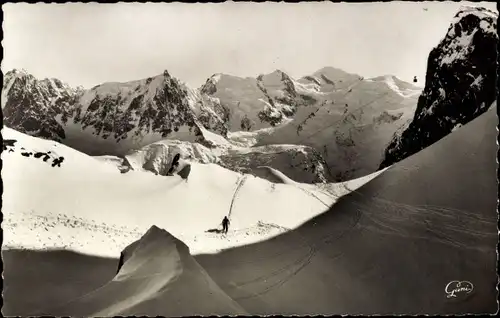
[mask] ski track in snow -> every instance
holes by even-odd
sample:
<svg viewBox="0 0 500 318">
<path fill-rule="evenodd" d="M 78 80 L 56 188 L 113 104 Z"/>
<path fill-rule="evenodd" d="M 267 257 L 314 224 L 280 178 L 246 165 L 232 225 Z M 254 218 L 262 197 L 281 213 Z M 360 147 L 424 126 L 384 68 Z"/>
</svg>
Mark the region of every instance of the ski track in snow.
<svg viewBox="0 0 500 318">
<path fill-rule="evenodd" d="M 229 220 L 232 213 L 233 207 L 239 191 L 244 184 L 246 180 L 248 177 L 248 175 L 241 176 L 238 180 L 237 186 L 233 195 L 229 211 L 228 216 Z"/>
<path fill-rule="evenodd" d="M 298 187 L 299 189 L 303 191 L 307 194 L 313 197 L 320 202 L 326 207 L 328 208 L 331 205 L 329 205 L 322 200 L 316 195 L 314 193 L 299 186 Z M 326 195 L 326 194 L 322 192 L 322 193 Z"/>
</svg>

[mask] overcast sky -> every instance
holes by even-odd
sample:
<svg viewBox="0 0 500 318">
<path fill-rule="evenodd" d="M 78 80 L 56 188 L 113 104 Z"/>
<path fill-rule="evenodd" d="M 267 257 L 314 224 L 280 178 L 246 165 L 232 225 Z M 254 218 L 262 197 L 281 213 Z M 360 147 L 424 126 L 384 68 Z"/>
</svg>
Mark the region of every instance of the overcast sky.
<svg viewBox="0 0 500 318">
<path fill-rule="evenodd" d="M 150 4 L 127 3 L 111 4 L 42 4 L 7 4 L 2 6 L 4 13 L 4 59 L 1 66 L 4 72 L 16 68 L 23 68 L 37 77 L 55 77 L 75 86 L 91 87 L 106 81 L 129 81 L 160 74 L 166 69 L 174 76 L 197 88 L 213 73 L 223 73 L 241 76 L 254 76 L 280 69 L 295 77 L 307 75 L 325 66 L 332 66 L 367 77 L 391 74 L 410 82 L 415 74 L 423 85 L 428 53 L 444 36 L 453 17 L 461 5 L 472 3 L 457 2 L 323 3 L 310 3 L 292 3 Z M 496 10 L 496 3 L 475 3 L 471 5 L 483 6 Z"/>
</svg>

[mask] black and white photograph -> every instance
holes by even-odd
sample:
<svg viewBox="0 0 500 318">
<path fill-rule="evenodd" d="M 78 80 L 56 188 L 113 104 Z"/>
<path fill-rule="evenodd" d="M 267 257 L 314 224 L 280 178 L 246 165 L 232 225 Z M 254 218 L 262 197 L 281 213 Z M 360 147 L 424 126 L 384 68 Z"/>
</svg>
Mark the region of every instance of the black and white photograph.
<svg viewBox="0 0 500 318">
<path fill-rule="evenodd" d="M 226 2 L 210 3 L 167 2 L 129 3 L 35 3 L 9 2 L 2 4 L 2 151 L 1 155 L 2 211 L 2 316 L 133 317 L 314 315 L 450 315 L 498 313 L 498 117 L 497 113 L 498 11 L 496 2 L 434 1 L 340 2 L 319 1 L 287 2 Z"/>
</svg>

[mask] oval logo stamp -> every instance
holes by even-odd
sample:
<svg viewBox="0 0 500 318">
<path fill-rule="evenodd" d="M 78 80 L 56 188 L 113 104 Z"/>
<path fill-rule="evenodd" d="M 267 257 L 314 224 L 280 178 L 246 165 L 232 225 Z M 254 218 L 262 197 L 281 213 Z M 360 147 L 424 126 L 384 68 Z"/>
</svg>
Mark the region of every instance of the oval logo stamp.
<svg viewBox="0 0 500 318">
<path fill-rule="evenodd" d="M 445 296 L 449 299 L 456 298 L 463 298 L 472 293 L 474 287 L 472 283 L 468 281 L 456 281 L 456 280 L 448 283 L 445 287 L 445 292 L 447 296 Z"/>
</svg>

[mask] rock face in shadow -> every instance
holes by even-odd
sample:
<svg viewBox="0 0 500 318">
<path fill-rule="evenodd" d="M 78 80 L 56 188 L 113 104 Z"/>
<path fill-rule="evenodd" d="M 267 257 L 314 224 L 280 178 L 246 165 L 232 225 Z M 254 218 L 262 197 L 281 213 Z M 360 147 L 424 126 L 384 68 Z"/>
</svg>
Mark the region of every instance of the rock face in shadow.
<svg viewBox="0 0 500 318">
<path fill-rule="evenodd" d="M 186 163 L 177 173 L 181 178 L 187 181 L 191 171 L 191 165 L 188 163 Z"/>
<path fill-rule="evenodd" d="M 414 118 L 406 129 L 402 133 L 397 133 L 387 148 L 380 168 L 384 168 L 409 156 L 421 150 L 437 141 L 453 131 L 457 127 L 464 125 L 485 112 L 496 100 L 497 45 L 498 47 L 497 18 L 498 14 L 483 8 L 463 7 L 456 15 L 448 30 L 447 34 L 438 46 L 429 53 L 425 88 L 419 99 Z"/>
<path fill-rule="evenodd" d="M 343 197 L 326 212 L 296 229 L 264 242 L 228 250 L 215 255 L 201 255 L 196 257 L 198 261 L 225 292 L 251 313 L 257 315 L 282 314 L 316 315 L 345 314 L 436 314 L 493 313 L 497 310 L 496 244 L 498 240 L 497 223 L 496 138 L 496 109 L 492 109 L 447 137 L 422 151 L 396 164 L 356 191 Z M 471 293 L 457 293 L 457 297 L 449 297 L 444 288 L 452 281 L 468 281 L 474 285 Z"/>
<path fill-rule="evenodd" d="M 114 278 L 109 282 L 93 292 L 59 307 L 48 309 L 43 315 L 68 316 L 172 316 L 195 315 L 242 315 L 247 313 L 238 304 L 231 299 L 219 288 L 190 254 L 187 246 L 166 231 L 153 225 L 142 238 L 128 246 L 122 253 L 123 264 Z"/>
<path fill-rule="evenodd" d="M 19 131 L 35 136 L 56 141 L 60 141 L 66 138 L 65 129 L 57 122 L 56 117 L 60 116 L 65 119 L 68 118 L 70 112 L 79 95 L 83 91 L 79 88 L 73 88 L 57 79 L 50 79 L 38 80 L 32 75 L 23 70 L 17 70 L 15 69 L 4 74 L 2 90 L 2 99 L 1 101 L 4 124 Z"/>
</svg>

